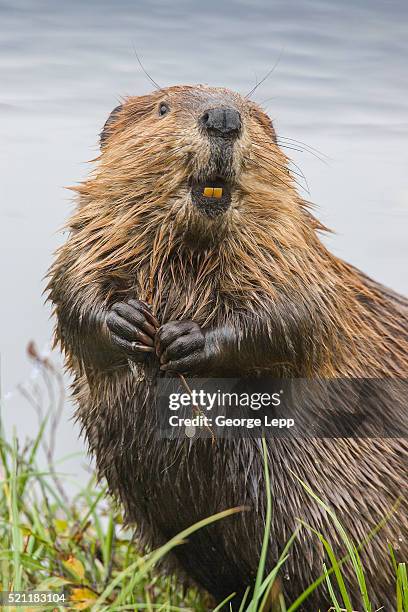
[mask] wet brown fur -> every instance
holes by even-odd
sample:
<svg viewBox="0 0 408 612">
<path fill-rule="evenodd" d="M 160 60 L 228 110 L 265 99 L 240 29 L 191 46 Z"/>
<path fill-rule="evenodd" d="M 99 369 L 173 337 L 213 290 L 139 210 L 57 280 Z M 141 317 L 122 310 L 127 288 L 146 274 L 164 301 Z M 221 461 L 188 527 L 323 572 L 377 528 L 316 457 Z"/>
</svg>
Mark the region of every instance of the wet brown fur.
<svg viewBox="0 0 408 612">
<path fill-rule="evenodd" d="M 261 368 L 275 377 L 408 377 L 408 305 L 406 299 L 390 292 L 329 252 L 318 237 L 323 228 L 297 193 L 286 155 L 279 147 L 270 120 L 255 104 L 228 90 L 180 86 L 125 100 L 105 129 L 102 151 L 92 176 L 77 188 L 78 206 L 70 221 L 70 236 L 59 252 L 50 273 L 50 295 L 57 317 L 56 338 L 65 352 L 68 369 L 73 373 L 78 413 L 101 474 L 107 477 L 112 492 L 123 502 L 129 522 L 135 523 L 143 544 L 155 547 L 188 525 L 221 509 L 246 504 L 252 510 L 202 531 L 174 553 L 178 563 L 198 583 L 219 598 L 250 583 L 256 571 L 264 525 L 265 502 L 261 449 L 258 440 L 175 442 L 155 441 L 154 388 L 159 372 L 155 358 L 148 360 L 141 377 L 137 377 L 120 354 L 103 359 L 104 341 L 95 333 L 99 311 L 131 296 L 149 301 L 159 322 L 191 318 L 205 328 L 228 324 L 249 335 L 263 321 L 272 347 Z M 399 507 L 362 555 L 376 604 L 393 610 L 393 573 L 386 544 L 389 539 L 407 561 L 406 471 L 407 443 L 402 439 L 268 440 L 270 460 L 273 512 L 269 565 L 273 565 L 301 518 L 328 537 L 339 554 L 345 551 L 325 512 L 314 503 L 292 475 L 291 469 L 334 509 L 356 541 L 361 541 L 401 498 Z M 232 166 L 228 169 L 236 184 L 231 207 L 223 216 L 208 220 L 190 203 L 188 180 L 202 178 L 204 168 L 211 166 L 210 147 L 196 123 L 204 104 L 231 101 L 243 116 L 243 134 L 235 146 Z M 324 554 L 316 538 L 303 529 L 283 570 L 290 579 L 282 581 L 289 602 L 321 573 Z M 319 594 L 302 608 L 314 612 L 327 603 L 324 594 Z M 164 99 L 170 104 L 171 113 L 158 118 L 157 106 Z M 233 374 L 251 374 L 251 364 L 238 362 Z M 361 605 L 355 584 L 353 606 Z"/>
</svg>

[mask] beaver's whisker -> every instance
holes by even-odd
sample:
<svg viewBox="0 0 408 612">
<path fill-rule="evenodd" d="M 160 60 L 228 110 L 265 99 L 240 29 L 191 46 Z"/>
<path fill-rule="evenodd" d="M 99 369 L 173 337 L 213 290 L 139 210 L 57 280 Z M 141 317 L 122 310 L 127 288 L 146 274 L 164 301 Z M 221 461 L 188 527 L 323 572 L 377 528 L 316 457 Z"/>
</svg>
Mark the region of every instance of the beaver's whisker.
<svg viewBox="0 0 408 612">
<path fill-rule="evenodd" d="M 291 185 L 287 183 L 280 177 L 278 175 L 271 172 L 271 177 L 276 180 L 277 180 L 284 186 L 288 189 L 292 189 Z M 271 169 L 258 161 L 260 160 L 256 160 L 255 163 L 264 170 L 268 172 Z M 293 178 L 294 182 L 296 182 Z"/>
<path fill-rule="evenodd" d="M 286 174 L 291 176 L 296 185 L 310 195 L 309 187 L 306 179 L 300 168 L 293 163 L 300 171 L 299 173 L 283 164 L 279 163 L 277 159 L 268 153 L 261 147 L 253 147 L 260 150 L 262 154 L 260 157 L 264 158 L 266 161 L 276 168 L 280 170 Z M 303 179 L 306 185 L 304 185 L 295 179 L 294 175 L 299 177 Z M 288 161 L 292 163 L 292 159 Z"/>
<path fill-rule="evenodd" d="M 274 167 L 278 169 L 291 176 L 296 185 L 303 190 L 310 196 L 310 192 L 308 183 L 303 173 L 297 165 L 291 160 L 289 160 L 291 164 L 298 168 L 300 172 L 296 172 L 296 171 L 288 167 L 283 164 L 280 164 L 277 160 L 272 157 L 268 155 L 264 155 L 266 160 Z M 304 185 L 300 182 L 295 179 L 294 176 L 298 176 L 300 178 L 304 180 Z"/>
<path fill-rule="evenodd" d="M 329 159 L 329 157 L 324 153 L 318 149 L 302 141 L 289 137 L 282 136 L 277 134 L 278 141 L 280 139 L 282 139 L 287 141 L 291 141 L 294 143 L 304 147 L 314 152 L 319 155 L 323 158 Z"/>
<path fill-rule="evenodd" d="M 137 60 L 143 72 L 149 80 L 155 87 L 158 91 L 162 91 L 163 88 L 154 80 L 144 67 L 134 46 L 133 45 L 133 49 Z"/>
<path fill-rule="evenodd" d="M 283 53 L 283 48 L 282 48 L 277 59 L 275 63 L 272 67 L 266 74 L 250 91 L 250 92 L 245 95 L 245 99 L 249 99 L 252 95 L 258 88 L 261 84 L 262 84 L 269 78 L 276 68 L 280 61 Z"/>
<path fill-rule="evenodd" d="M 329 163 L 324 159 L 322 158 L 311 150 L 306 147 L 298 148 L 294 146 L 290 146 L 281 142 L 278 142 L 280 148 L 284 149 L 297 151 L 300 152 L 306 152 L 310 154 L 321 162 L 327 165 Z"/>
<path fill-rule="evenodd" d="M 291 173 L 293 173 L 302 178 L 303 178 L 304 181 L 307 188 L 306 190 L 309 195 L 310 195 L 310 192 L 308 182 L 303 172 L 299 166 L 291 159 L 290 160 L 290 164 L 295 167 L 298 171 L 299 172 L 297 172 L 292 169 L 290 169 Z"/>
</svg>

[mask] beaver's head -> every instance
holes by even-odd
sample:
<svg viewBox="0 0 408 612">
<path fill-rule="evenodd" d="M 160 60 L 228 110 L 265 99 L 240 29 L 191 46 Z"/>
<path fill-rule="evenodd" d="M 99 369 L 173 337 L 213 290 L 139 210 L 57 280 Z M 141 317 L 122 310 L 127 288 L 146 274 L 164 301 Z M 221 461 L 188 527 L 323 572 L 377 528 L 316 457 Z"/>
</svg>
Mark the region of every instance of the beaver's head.
<svg viewBox="0 0 408 612">
<path fill-rule="evenodd" d="M 266 114 L 250 100 L 229 89 L 200 86 L 177 86 L 160 90 L 148 95 L 128 98 L 110 114 L 101 134 L 101 156 L 96 178 L 115 205 L 115 201 L 143 212 L 147 217 L 160 211 L 166 216 L 170 215 L 181 223 L 188 219 L 203 227 L 215 229 L 240 218 L 242 224 L 244 214 L 256 214 L 260 202 L 255 192 L 283 190 L 287 193 L 290 183 L 285 157 L 278 147 L 272 122 Z"/>
<path fill-rule="evenodd" d="M 173 86 L 144 96 L 128 98 L 110 114 L 101 134 L 101 152 L 92 175 L 74 189 L 79 193 L 78 207 L 70 220 L 72 253 L 77 253 L 75 282 L 103 284 L 110 295 L 130 291 L 152 303 L 155 312 L 163 311 L 162 301 L 173 295 L 172 308 L 173 316 L 186 317 L 186 313 L 198 317 L 197 303 L 215 305 L 222 287 L 223 295 L 241 296 L 246 305 L 248 295 L 263 308 L 277 287 L 284 287 L 287 296 L 311 290 L 315 283 L 321 281 L 328 256 L 315 231 L 323 228 L 311 215 L 308 206 L 298 195 L 288 167 L 288 160 L 280 148 L 270 118 L 252 101 L 227 89 L 199 86 Z"/>
</svg>

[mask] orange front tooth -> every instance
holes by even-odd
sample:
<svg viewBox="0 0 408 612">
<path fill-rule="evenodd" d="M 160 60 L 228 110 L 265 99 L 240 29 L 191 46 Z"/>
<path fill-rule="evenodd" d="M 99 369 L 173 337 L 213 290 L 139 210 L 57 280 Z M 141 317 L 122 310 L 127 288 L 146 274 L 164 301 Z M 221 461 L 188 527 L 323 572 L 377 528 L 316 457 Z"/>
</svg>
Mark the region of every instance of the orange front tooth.
<svg viewBox="0 0 408 612">
<path fill-rule="evenodd" d="M 214 188 L 213 193 L 213 197 L 220 199 L 221 198 L 223 193 L 223 189 L 221 188 Z"/>
<path fill-rule="evenodd" d="M 205 187 L 203 193 L 204 196 L 207 197 L 213 197 L 214 192 L 214 188 L 209 187 Z"/>
</svg>

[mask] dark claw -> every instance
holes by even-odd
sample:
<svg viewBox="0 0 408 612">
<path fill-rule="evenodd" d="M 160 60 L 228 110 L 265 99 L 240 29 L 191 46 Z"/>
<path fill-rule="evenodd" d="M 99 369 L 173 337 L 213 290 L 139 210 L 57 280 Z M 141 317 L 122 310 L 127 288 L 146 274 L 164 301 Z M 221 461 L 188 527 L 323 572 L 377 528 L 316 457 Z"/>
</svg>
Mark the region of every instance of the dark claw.
<svg viewBox="0 0 408 612">
<path fill-rule="evenodd" d="M 145 355 L 154 351 L 153 347 L 144 346 L 144 345 L 133 342 L 128 341 L 115 334 L 111 334 L 112 344 L 122 351 L 131 359 L 144 359 Z"/>
<path fill-rule="evenodd" d="M 201 351 L 200 351 L 191 354 L 187 357 L 177 360 L 171 361 L 167 363 L 160 366 L 160 370 L 165 371 L 172 371 L 180 373 L 188 373 L 194 370 L 195 371 L 200 367 L 204 366 L 203 355 Z"/>
<path fill-rule="evenodd" d="M 156 329 L 147 319 L 148 316 L 150 320 L 153 315 L 148 312 L 144 306 L 136 306 L 137 302 L 132 300 L 133 305 L 126 303 L 115 303 L 111 310 L 119 315 L 134 327 L 139 327 L 152 338 L 154 338 L 156 333 Z"/>
<path fill-rule="evenodd" d="M 152 348 L 152 351 L 154 351 L 154 342 L 153 338 L 142 332 L 137 332 L 136 334 L 136 338 L 142 341 L 143 344 L 148 346 Z"/>
<path fill-rule="evenodd" d="M 155 316 L 151 313 L 150 306 L 146 303 L 142 301 L 138 301 L 133 299 L 130 299 L 128 303 L 136 308 L 138 308 L 140 304 L 143 308 L 143 311 L 145 315 L 149 320 L 152 325 L 155 329 L 159 329 L 160 325 L 158 321 Z"/>
<path fill-rule="evenodd" d="M 174 341 L 175 339 L 192 331 L 198 328 L 199 329 L 198 325 L 192 321 L 171 321 L 166 323 L 160 327 L 157 333 L 157 337 L 160 342 L 167 345 Z"/>
<path fill-rule="evenodd" d="M 171 321 L 160 327 L 156 334 L 155 343 L 156 352 L 160 359 L 161 367 L 161 371 L 175 371 L 181 373 L 186 373 L 197 369 L 197 367 L 203 365 L 205 354 L 204 356 L 205 337 L 199 325 L 193 321 Z"/>
<path fill-rule="evenodd" d="M 110 333 L 111 341 L 116 347 L 125 352 L 128 357 L 132 359 L 144 359 L 146 354 L 154 352 L 154 341 L 158 324 L 157 320 L 151 313 L 148 305 L 143 302 L 136 300 L 130 300 L 127 302 L 118 302 L 113 305 L 106 318 L 106 325 Z"/>
<path fill-rule="evenodd" d="M 133 350 L 144 352 L 154 352 L 154 348 L 153 347 L 140 344 L 133 342 L 131 345 Z"/>
<path fill-rule="evenodd" d="M 187 356 L 198 350 L 203 348 L 204 344 L 204 338 L 202 334 L 192 333 L 192 334 L 179 338 L 172 343 L 162 354 L 160 358 L 161 363 L 165 363 L 170 360 L 171 361 Z"/>
</svg>

